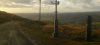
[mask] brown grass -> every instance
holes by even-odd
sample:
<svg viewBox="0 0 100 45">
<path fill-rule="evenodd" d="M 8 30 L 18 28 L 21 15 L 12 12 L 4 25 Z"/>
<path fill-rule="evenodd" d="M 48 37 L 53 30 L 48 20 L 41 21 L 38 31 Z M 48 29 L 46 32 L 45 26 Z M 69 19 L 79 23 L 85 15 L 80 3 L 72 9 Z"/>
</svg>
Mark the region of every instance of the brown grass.
<svg viewBox="0 0 100 45">
<path fill-rule="evenodd" d="M 35 41 L 40 45 L 99 45 L 100 44 L 99 41 L 95 41 L 98 40 L 100 40 L 99 37 L 100 36 L 96 34 L 100 34 L 99 31 L 100 33 L 99 29 L 98 31 L 96 30 L 94 30 L 95 35 L 94 33 L 93 37 L 94 35 L 94 41 L 92 42 L 86 42 L 85 40 L 85 36 L 84 38 L 85 34 L 85 30 L 86 30 L 85 26 L 79 25 L 71 25 L 73 24 L 69 25 L 71 24 L 67 25 L 59 25 L 59 27 L 60 37 L 56 38 L 54 38 L 52 37 L 53 29 L 53 24 L 49 24 L 45 25 L 41 25 L 40 29 L 37 25 L 37 29 L 34 25 L 32 29 L 32 26 L 31 28 L 28 26 L 29 27 L 25 26 L 21 26 L 21 28 L 25 30 L 23 30 L 28 36 L 29 34 L 29 38 L 30 36 L 33 40 L 37 40 Z"/>
</svg>

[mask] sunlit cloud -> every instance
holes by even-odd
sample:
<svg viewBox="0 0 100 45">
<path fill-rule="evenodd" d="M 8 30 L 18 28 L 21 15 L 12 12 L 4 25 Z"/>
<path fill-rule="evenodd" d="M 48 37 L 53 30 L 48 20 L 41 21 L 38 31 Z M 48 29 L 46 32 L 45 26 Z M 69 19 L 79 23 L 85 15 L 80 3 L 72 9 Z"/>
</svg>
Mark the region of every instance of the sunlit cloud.
<svg viewBox="0 0 100 45">
<path fill-rule="evenodd" d="M 58 11 L 68 12 L 68 11 L 72 12 L 70 11 L 90 11 L 88 10 L 92 11 L 96 10 L 100 10 L 100 0 L 57 0 L 61 2 L 60 3 L 58 6 Z M 23 10 L 28 10 L 30 8 L 34 8 L 35 11 L 38 10 L 39 4 L 39 0 L 0 0 L 0 6 L 3 7 L 9 8 L 7 7 L 12 8 L 26 8 Z M 51 12 L 54 8 L 54 7 L 55 0 L 42 0 L 42 10 L 46 12 L 46 11 L 51 10 Z M 52 3 L 53 1 L 54 3 Z"/>
</svg>

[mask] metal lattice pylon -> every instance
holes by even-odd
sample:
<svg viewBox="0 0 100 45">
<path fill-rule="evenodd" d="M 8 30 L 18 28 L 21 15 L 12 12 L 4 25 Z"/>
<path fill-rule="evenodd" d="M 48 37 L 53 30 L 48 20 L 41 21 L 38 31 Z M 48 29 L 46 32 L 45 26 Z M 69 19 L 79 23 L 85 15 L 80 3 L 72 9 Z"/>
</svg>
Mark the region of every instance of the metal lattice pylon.
<svg viewBox="0 0 100 45">
<path fill-rule="evenodd" d="M 56 0 L 55 5 L 55 11 L 54 22 L 54 31 L 52 36 L 54 37 L 58 37 L 59 36 L 58 25 L 58 14 L 57 10 L 58 6 L 57 6 L 59 3 L 60 2 Z"/>
</svg>

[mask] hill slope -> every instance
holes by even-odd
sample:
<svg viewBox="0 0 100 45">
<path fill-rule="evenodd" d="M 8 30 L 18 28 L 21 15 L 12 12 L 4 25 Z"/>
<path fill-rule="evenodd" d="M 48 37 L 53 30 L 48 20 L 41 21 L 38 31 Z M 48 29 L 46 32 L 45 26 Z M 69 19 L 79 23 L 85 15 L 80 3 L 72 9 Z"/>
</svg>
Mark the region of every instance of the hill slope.
<svg viewBox="0 0 100 45">
<path fill-rule="evenodd" d="M 12 21 L 15 22 L 13 21 L 18 22 L 19 22 L 23 24 L 24 25 L 28 25 L 32 26 L 33 25 L 39 25 L 39 23 L 44 24 L 43 22 L 35 21 L 24 18 L 21 17 L 14 14 L 9 13 L 1 11 L 0 12 L 0 24 Z"/>
<path fill-rule="evenodd" d="M 100 38 L 99 34 L 100 35 L 99 31 L 100 33 L 99 29 L 100 30 L 99 28 L 98 31 L 96 29 L 95 31 L 99 33 L 96 34 L 95 32 L 96 36 L 94 36 L 94 38 L 96 41 L 90 42 L 86 42 L 84 38 L 84 35 L 85 27 L 80 27 L 83 25 L 77 25 L 79 26 L 75 25 L 73 27 L 72 23 L 70 26 L 70 24 L 68 25 L 64 25 L 66 26 L 62 25 L 59 27 L 63 28 L 62 31 L 61 33 L 60 31 L 61 37 L 57 38 L 52 38 L 51 36 L 53 32 L 53 24 L 48 24 L 44 25 L 46 23 L 38 22 L 40 23 L 37 22 L 39 21 L 34 21 L 23 18 L 15 15 L 4 12 L 0 12 L 0 16 L 1 20 L 0 18 L 1 21 L 0 21 L 3 25 L 2 24 L 0 28 L 1 32 L 3 28 L 4 29 L 6 27 L 8 29 L 12 27 L 14 27 L 13 23 L 12 23 L 13 21 L 15 25 L 16 23 L 18 24 L 16 25 L 14 26 L 17 27 L 15 26 L 19 27 L 19 29 L 21 29 L 24 33 L 25 31 L 26 36 L 27 35 L 34 40 L 35 40 L 38 45 L 89 45 L 87 44 L 92 45 L 100 45 L 100 42 L 96 42 L 98 40 L 100 40 L 99 36 Z M 41 23 L 42 24 L 44 24 L 42 25 L 38 24 Z M 10 22 L 10 26 L 9 24 Z"/>
</svg>

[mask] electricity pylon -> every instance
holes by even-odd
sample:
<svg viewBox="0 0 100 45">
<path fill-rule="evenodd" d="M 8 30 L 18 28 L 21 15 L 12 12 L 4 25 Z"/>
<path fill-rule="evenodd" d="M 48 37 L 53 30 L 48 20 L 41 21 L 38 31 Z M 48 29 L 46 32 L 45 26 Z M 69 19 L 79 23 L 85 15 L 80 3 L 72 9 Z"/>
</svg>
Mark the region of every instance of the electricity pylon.
<svg viewBox="0 0 100 45">
<path fill-rule="evenodd" d="M 59 36 L 58 25 L 58 11 L 57 10 L 58 6 L 56 6 L 60 3 L 56 0 L 55 3 L 55 11 L 54 22 L 54 28 L 53 37 L 58 37 Z"/>
</svg>

